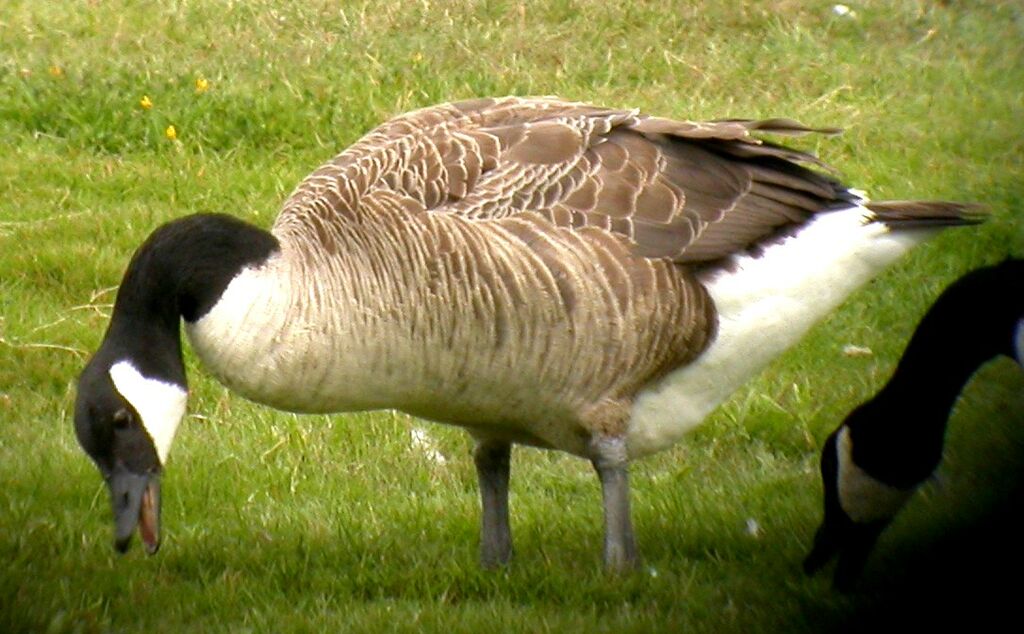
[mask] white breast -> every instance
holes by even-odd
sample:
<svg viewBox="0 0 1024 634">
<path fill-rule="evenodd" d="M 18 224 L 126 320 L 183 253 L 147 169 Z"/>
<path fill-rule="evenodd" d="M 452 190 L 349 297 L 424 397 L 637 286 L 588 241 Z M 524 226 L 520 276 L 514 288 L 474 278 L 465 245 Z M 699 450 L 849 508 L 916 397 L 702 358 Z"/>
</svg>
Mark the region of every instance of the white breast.
<svg viewBox="0 0 1024 634">
<path fill-rule="evenodd" d="M 849 429 L 844 426 L 838 436 L 836 445 L 838 469 L 836 486 L 840 505 L 843 510 L 854 522 L 869 523 L 892 518 L 903 506 L 917 488 L 901 489 L 888 485 L 872 477 L 855 463 L 852 456 L 853 447 Z"/>
<path fill-rule="evenodd" d="M 284 410 L 304 412 L 336 411 L 336 399 L 346 397 L 345 390 L 338 387 L 352 384 L 344 374 L 353 364 L 337 363 L 339 357 L 360 359 L 348 346 L 357 344 L 359 339 L 335 324 L 321 319 L 329 310 L 314 313 L 307 307 L 327 301 L 317 296 L 319 289 L 312 285 L 296 290 L 288 259 L 276 254 L 262 266 L 244 269 L 233 279 L 210 311 L 194 323 L 185 326 L 192 347 L 208 369 L 224 384 L 247 398 Z M 350 404 L 358 408 L 358 401 Z"/>
<path fill-rule="evenodd" d="M 719 317 L 718 337 L 697 361 L 672 373 L 639 394 L 634 406 L 628 441 L 631 458 L 665 449 L 702 421 L 723 400 L 799 339 L 821 318 L 836 308 L 849 294 L 914 245 L 932 233 L 928 230 L 890 232 L 884 224 L 865 222 L 873 213 L 861 206 L 819 215 L 797 234 L 769 247 L 759 256 L 746 255 L 735 257 L 734 266 L 719 269 L 703 280 L 715 302 Z"/>
</svg>

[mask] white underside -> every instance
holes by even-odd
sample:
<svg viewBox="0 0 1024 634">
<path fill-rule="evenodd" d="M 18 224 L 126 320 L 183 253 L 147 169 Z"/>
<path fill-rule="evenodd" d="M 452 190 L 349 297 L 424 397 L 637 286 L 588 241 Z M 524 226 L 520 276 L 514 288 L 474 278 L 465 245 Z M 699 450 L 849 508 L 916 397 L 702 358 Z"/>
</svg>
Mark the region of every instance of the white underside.
<svg viewBox="0 0 1024 634">
<path fill-rule="evenodd" d="M 836 445 L 838 464 L 837 483 L 839 504 L 843 510 L 855 523 L 869 523 L 894 517 L 917 488 L 901 489 L 882 483 L 865 472 L 855 463 L 852 457 L 853 447 L 848 428 L 844 426 L 838 435 Z"/>
<path fill-rule="evenodd" d="M 287 411 L 332 411 L 319 406 L 317 385 L 323 382 L 324 366 L 336 358 L 329 346 L 346 344 L 321 335 L 326 326 L 306 319 L 293 305 L 297 303 L 290 287 L 291 277 L 282 273 L 284 258 L 276 254 L 260 267 L 243 269 L 230 283 L 217 303 L 204 317 L 194 323 L 186 323 L 185 332 L 198 355 L 221 382 L 250 399 Z M 342 372 L 346 366 L 338 364 L 331 371 Z M 334 378 L 330 383 L 343 385 L 344 381 Z M 358 365 L 360 360 L 354 359 L 351 364 Z"/>
<path fill-rule="evenodd" d="M 393 392 L 387 388 L 400 389 L 407 357 L 393 354 L 387 346 L 399 338 L 387 330 L 389 322 L 379 317 L 386 309 L 350 301 L 348 291 L 338 290 L 326 276 L 311 276 L 297 282 L 290 271 L 296 258 L 279 253 L 258 267 L 244 269 L 230 283 L 215 306 L 196 323 L 186 323 L 185 331 L 198 356 L 221 382 L 244 397 L 278 409 L 301 413 L 329 413 L 397 407 Z"/>
<path fill-rule="evenodd" d="M 180 386 L 144 376 L 128 361 L 120 361 L 111 366 L 109 373 L 114 386 L 124 399 L 129 402 L 141 418 L 141 423 L 152 440 L 162 464 L 166 464 L 170 447 L 179 424 L 185 414 L 187 402 L 187 391 Z"/>
<path fill-rule="evenodd" d="M 720 318 L 717 338 L 697 361 L 672 373 L 638 395 L 635 402 L 628 439 L 629 455 L 634 458 L 667 448 L 700 423 L 722 401 L 803 336 L 818 321 L 836 308 L 848 295 L 932 232 L 928 230 L 891 232 L 884 224 L 865 222 L 873 213 L 861 206 L 819 215 L 800 232 L 768 248 L 759 256 L 746 255 L 734 257 L 734 266 L 718 269 L 703 280 L 714 301 Z"/>
</svg>

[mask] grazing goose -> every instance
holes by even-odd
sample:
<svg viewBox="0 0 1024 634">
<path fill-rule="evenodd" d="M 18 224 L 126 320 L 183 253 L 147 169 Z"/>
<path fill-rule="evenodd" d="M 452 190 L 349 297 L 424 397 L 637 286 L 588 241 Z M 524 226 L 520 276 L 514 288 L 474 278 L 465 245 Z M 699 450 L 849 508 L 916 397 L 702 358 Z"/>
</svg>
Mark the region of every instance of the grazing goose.
<svg viewBox="0 0 1024 634">
<path fill-rule="evenodd" d="M 824 486 L 824 519 L 803 567 L 811 575 L 838 554 L 839 559 L 834 578 L 838 590 L 850 590 L 862 570 L 876 539 L 920 484 L 929 478 L 940 463 L 947 421 L 956 400 L 965 384 L 980 366 L 997 355 L 1006 355 L 1024 365 L 1024 259 L 1011 259 L 995 266 L 975 270 L 953 283 L 937 299 L 917 327 L 890 381 L 871 399 L 854 409 L 828 438 L 822 451 L 821 470 Z"/>
<path fill-rule="evenodd" d="M 459 102 L 418 110 L 385 123 L 306 178 L 286 201 L 270 233 L 225 215 L 192 215 L 158 227 L 134 255 L 121 283 L 106 336 L 80 377 L 75 416 L 77 436 L 108 482 L 115 514 L 115 546 L 124 551 L 137 525 L 148 552 L 159 548 L 160 476 L 188 396 L 178 330 L 181 319 L 195 353 L 221 382 L 249 399 L 283 410 L 320 413 L 388 408 L 463 427 L 473 436 L 482 500 L 481 562 L 488 567 L 508 561 L 512 548 L 507 505 L 511 443 L 558 449 L 591 460 L 602 484 L 605 522 L 604 560 L 610 569 L 634 566 L 638 557 L 630 521 L 627 463 L 672 445 L 731 393 L 876 272 L 939 227 L 977 221 L 972 207 L 950 203 L 871 203 L 836 181 L 800 164 L 822 165 L 810 155 L 756 139 L 751 133 L 803 134 L 816 131 L 789 120 L 682 122 L 554 99 L 513 97 Z"/>
</svg>

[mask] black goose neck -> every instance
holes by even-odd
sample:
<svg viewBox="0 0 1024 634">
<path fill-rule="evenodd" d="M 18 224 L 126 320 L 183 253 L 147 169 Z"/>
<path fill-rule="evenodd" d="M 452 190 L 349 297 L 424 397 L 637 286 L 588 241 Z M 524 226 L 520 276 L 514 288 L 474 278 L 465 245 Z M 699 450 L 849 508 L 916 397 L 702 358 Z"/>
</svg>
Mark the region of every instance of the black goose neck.
<svg viewBox="0 0 1024 634">
<path fill-rule="evenodd" d="M 892 378 L 885 389 L 891 394 L 906 400 L 916 400 L 924 406 L 946 417 L 966 383 L 981 365 L 999 355 L 1014 356 L 1014 339 L 1017 325 L 1024 316 L 1024 260 L 1008 260 L 996 266 L 981 268 L 962 277 L 947 288 L 934 303 L 916 329 Z"/>
<path fill-rule="evenodd" d="M 1007 260 L 1001 264 L 976 270 L 957 280 L 941 294 L 918 325 L 890 381 L 875 397 L 852 412 L 845 422 L 854 438 L 854 461 L 873 475 L 896 486 L 909 486 L 927 478 L 940 461 L 949 416 L 963 388 L 980 366 L 998 355 L 1015 356 L 1015 332 L 1024 314 L 1024 260 Z"/>
<path fill-rule="evenodd" d="M 219 214 L 198 214 L 169 222 L 156 229 L 134 254 L 124 275 L 116 299 L 105 343 L 124 350 L 125 355 L 145 364 L 148 358 L 158 374 L 178 374 L 181 365 L 180 318 L 194 323 L 213 307 L 231 280 L 244 268 L 262 262 L 278 249 L 278 242 L 270 233 L 233 217 Z"/>
</svg>

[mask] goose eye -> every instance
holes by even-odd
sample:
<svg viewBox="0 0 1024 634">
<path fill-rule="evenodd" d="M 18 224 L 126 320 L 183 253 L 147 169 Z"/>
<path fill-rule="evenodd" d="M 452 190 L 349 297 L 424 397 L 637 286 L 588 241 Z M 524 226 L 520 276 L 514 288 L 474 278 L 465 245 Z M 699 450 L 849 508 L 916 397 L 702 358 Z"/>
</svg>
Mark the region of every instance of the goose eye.
<svg viewBox="0 0 1024 634">
<path fill-rule="evenodd" d="M 122 429 L 127 428 L 131 421 L 131 414 L 126 408 L 118 409 L 113 416 L 113 421 L 115 428 Z"/>
</svg>

